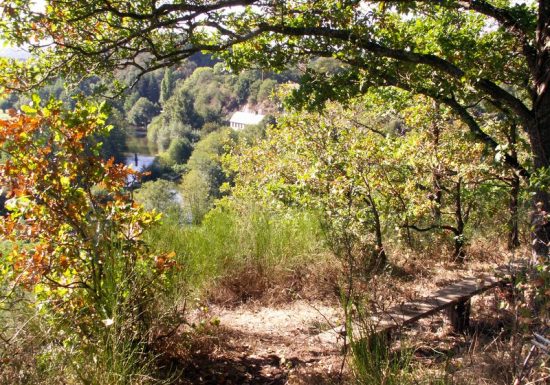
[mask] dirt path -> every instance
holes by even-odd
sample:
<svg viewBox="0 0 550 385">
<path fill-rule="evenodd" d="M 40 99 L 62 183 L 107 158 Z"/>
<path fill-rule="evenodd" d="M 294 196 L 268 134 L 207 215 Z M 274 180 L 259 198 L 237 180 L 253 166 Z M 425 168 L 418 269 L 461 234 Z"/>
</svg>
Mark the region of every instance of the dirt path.
<svg viewBox="0 0 550 385">
<path fill-rule="evenodd" d="M 328 294 L 319 300 L 296 300 L 275 306 L 251 302 L 237 307 L 204 306 L 186 319 L 194 325 L 178 333 L 181 339 L 173 341 L 168 350 L 172 355 L 182 385 L 206 384 L 279 385 L 322 385 L 347 383 L 348 373 L 341 374 L 343 359 L 341 337 L 331 329 L 343 324 L 342 310 L 336 298 Z M 444 314 L 437 312 L 401 330 L 400 342 L 414 350 L 414 360 L 424 369 L 433 375 L 452 376 L 457 379 L 472 377 L 472 383 L 494 384 L 503 383 L 500 379 L 514 372 L 504 355 L 510 344 L 504 332 L 507 318 L 514 316 L 497 307 L 506 295 L 493 290 L 472 298 L 472 313 L 470 334 L 453 334 Z M 485 271 L 495 271 L 494 266 L 487 263 L 480 268 L 467 270 L 441 264 L 432 269 L 408 272 L 402 269 L 369 281 L 368 286 L 358 288 L 369 294 L 369 311 L 375 312 L 426 296 L 461 279 Z"/>
<path fill-rule="evenodd" d="M 317 335 L 342 323 L 342 313 L 336 304 L 332 305 L 299 300 L 279 307 L 263 307 L 252 304 L 243 305 L 232 309 L 215 308 L 209 309 L 208 316 L 210 322 L 219 323 L 216 334 L 219 339 L 213 349 L 201 360 L 194 362 L 193 367 L 188 370 L 185 377 L 192 379 L 192 383 L 209 384 L 271 384 L 275 385 L 290 384 L 313 384 L 318 385 L 338 383 L 343 357 L 336 341 L 336 333 L 333 340 L 321 340 Z"/>
</svg>

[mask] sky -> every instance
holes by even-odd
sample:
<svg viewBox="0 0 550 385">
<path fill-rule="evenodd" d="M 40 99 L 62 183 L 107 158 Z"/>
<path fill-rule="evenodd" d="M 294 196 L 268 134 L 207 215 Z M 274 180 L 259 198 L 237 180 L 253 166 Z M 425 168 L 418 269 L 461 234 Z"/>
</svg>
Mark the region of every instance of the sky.
<svg viewBox="0 0 550 385">
<path fill-rule="evenodd" d="M 18 59 L 24 59 L 30 56 L 24 48 L 11 46 L 1 39 L 0 40 L 0 57 L 6 57 Z M 32 0 L 32 7 L 35 11 L 39 11 L 44 10 L 45 6 L 45 0 Z"/>
<path fill-rule="evenodd" d="M 7 46 L 9 47 L 0 47 L 0 57 L 5 57 L 17 59 L 25 59 L 29 57 L 29 53 L 23 49 L 21 48 L 15 47 L 11 47 Z"/>
</svg>

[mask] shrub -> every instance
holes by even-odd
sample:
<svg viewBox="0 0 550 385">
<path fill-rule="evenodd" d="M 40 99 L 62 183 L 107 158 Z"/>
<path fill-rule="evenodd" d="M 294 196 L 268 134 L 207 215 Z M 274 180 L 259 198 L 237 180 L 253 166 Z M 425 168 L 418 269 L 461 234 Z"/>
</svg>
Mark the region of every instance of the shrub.
<svg viewBox="0 0 550 385">
<path fill-rule="evenodd" d="M 30 320 L 38 319 L 50 328 L 42 343 L 32 349 L 34 357 L 57 367 L 68 360 L 77 363 L 68 369 L 77 377 L 90 374 L 78 366 L 79 357 L 100 357 L 110 332 L 106 327 L 116 323 L 117 335 L 136 352 L 145 352 L 141 346 L 152 324 L 151 309 L 153 299 L 170 261 L 170 255 L 151 256 L 144 247 L 141 237 L 146 228 L 158 220 L 157 215 L 134 203 L 126 186 L 128 177 L 136 173 L 127 167 L 101 158 L 100 145 L 94 138 L 109 131 L 102 107 L 78 103 L 73 111 L 64 110 L 62 104 L 52 101 L 45 108 L 23 107 L 25 113 L 0 121 L 0 144 L 9 157 L 0 167 L 0 184 L 8 187 L 6 207 L 9 212 L 3 219 L 0 232 L 11 248 L 0 261 L 0 279 L 3 299 L 8 303 L 24 298 L 33 310 Z M 19 334 L 16 324 L 6 336 L 7 340 L 16 340 Z M 39 100 L 35 96 L 33 105 L 38 106 Z M 20 298 L 14 298 L 13 293 L 21 293 Z M 143 368 L 142 362 L 132 367 Z M 103 364 L 110 365 L 112 360 Z"/>
<path fill-rule="evenodd" d="M 134 193 L 136 201 L 143 205 L 146 210 L 154 210 L 161 213 L 170 215 L 180 217 L 182 213 L 181 208 L 181 197 L 178 191 L 178 187 L 175 183 L 160 179 L 159 180 L 146 182 Z"/>
<path fill-rule="evenodd" d="M 186 163 L 190 156 L 193 150 L 193 146 L 187 138 L 177 138 L 172 140 L 170 144 L 166 153 L 166 157 L 172 162 L 176 164 L 181 164 Z"/>
</svg>

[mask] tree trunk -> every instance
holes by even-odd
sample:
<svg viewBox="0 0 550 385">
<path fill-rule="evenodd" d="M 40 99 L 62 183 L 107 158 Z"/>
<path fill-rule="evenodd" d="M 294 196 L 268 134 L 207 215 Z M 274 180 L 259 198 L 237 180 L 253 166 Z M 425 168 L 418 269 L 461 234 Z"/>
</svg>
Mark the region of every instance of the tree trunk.
<svg viewBox="0 0 550 385">
<path fill-rule="evenodd" d="M 550 197 L 546 186 L 535 192 L 532 203 L 531 224 L 533 228 L 532 235 L 533 252 L 535 256 L 542 257 L 548 257 L 550 238 L 550 225 L 546 218 L 547 213 L 550 209 Z M 540 125 L 537 127 L 532 129 L 529 134 L 532 147 L 533 147 L 534 164 L 536 170 L 542 170 L 549 165 L 545 154 L 550 153 L 550 143 L 546 143 L 550 137 L 550 130 Z M 550 112 L 550 102 L 547 107 Z M 543 138 L 544 135 L 548 138 Z"/>
<path fill-rule="evenodd" d="M 5 209 L 6 196 L 3 192 L 3 191 L 0 187 L 0 216 L 3 216 L 7 214 L 6 207 Z"/>
<path fill-rule="evenodd" d="M 547 185 L 535 192 L 532 203 L 531 224 L 533 228 L 532 235 L 533 254 L 537 257 L 548 257 L 550 238 L 550 225 L 546 218 L 547 212 L 550 211 L 550 198 Z M 535 170 L 543 170 L 549 166 L 548 158 L 547 154 L 550 154 L 550 120 L 548 115 L 550 112 L 550 95 L 547 94 L 536 109 L 537 121 L 529 130 L 529 135 L 533 154 Z"/>
<path fill-rule="evenodd" d="M 456 184 L 455 199 L 455 212 L 456 230 L 455 235 L 454 250 L 453 259 L 459 263 L 463 263 L 465 259 L 464 240 L 464 229 L 465 225 L 462 211 L 461 190 L 462 178 L 459 178 Z"/>
<path fill-rule="evenodd" d="M 433 186 L 432 184 L 433 192 L 433 200 L 432 211 L 434 222 L 435 224 L 440 225 L 441 223 L 441 215 L 442 191 L 441 185 L 442 181 L 440 166 L 439 161 L 434 166 L 432 170 Z M 440 139 L 440 129 L 439 124 L 440 120 L 439 111 L 439 103 L 434 102 L 434 116 L 432 124 L 432 130 L 434 151 L 436 158 L 438 158 L 438 154 Z"/>
<path fill-rule="evenodd" d="M 508 233 L 508 243 L 507 241 L 508 250 L 512 251 L 513 250 L 520 246 L 519 236 L 518 215 L 518 207 L 520 187 L 520 179 L 518 175 L 514 175 L 511 184 L 510 194 L 509 201 L 509 210 Z"/>
<path fill-rule="evenodd" d="M 377 254 L 374 259 L 375 264 L 373 270 L 378 271 L 382 269 L 386 266 L 387 262 L 387 256 L 383 244 L 383 238 L 382 234 L 380 216 L 375 202 L 369 192 L 368 196 L 368 200 L 370 204 L 372 215 L 373 213 L 375 238 L 377 249 Z"/>
<path fill-rule="evenodd" d="M 539 171 L 549 166 L 550 146 L 550 93 L 548 89 L 550 85 L 550 0 L 539 0 L 538 18 L 536 36 L 536 60 L 533 73 L 533 107 L 534 121 L 529 123 L 527 127 L 533 158 L 535 170 Z M 545 186 L 534 193 L 531 220 L 533 229 L 532 236 L 533 254 L 537 257 L 548 257 L 550 238 L 550 225 L 546 219 L 546 212 L 550 211 L 550 196 L 548 186 Z"/>
<path fill-rule="evenodd" d="M 513 250 L 520 246 L 519 237 L 518 210 L 520 187 L 521 181 L 519 175 L 513 172 L 512 176 L 509 200 L 509 209 L 508 232 L 508 243 L 507 241 L 508 250 L 512 251 Z M 517 159 L 517 151 L 516 147 L 517 141 L 517 127 L 515 123 L 511 124 L 508 139 L 511 150 L 511 156 Z"/>
</svg>

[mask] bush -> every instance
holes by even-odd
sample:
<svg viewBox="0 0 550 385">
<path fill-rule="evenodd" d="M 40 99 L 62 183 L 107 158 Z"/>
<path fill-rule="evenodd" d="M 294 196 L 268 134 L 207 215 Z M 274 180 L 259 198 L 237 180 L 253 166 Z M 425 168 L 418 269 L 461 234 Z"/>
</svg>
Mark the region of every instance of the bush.
<svg viewBox="0 0 550 385">
<path fill-rule="evenodd" d="M 181 164 L 186 163 L 191 155 L 193 150 L 193 146 L 187 138 L 179 138 L 172 140 L 166 153 L 166 157 L 172 162 L 176 164 Z"/>
<path fill-rule="evenodd" d="M 128 121 L 133 124 L 137 126 L 146 126 L 159 111 L 159 107 L 144 97 L 140 97 L 128 112 L 127 117 Z"/>
<path fill-rule="evenodd" d="M 192 169 L 185 174 L 182 181 L 181 186 L 182 204 L 184 216 L 189 219 L 189 223 L 199 224 L 208 211 L 211 209 L 214 199 L 211 192 L 212 188 L 211 182 L 204 173 L 196 169 Z"/>
<path fill-rule="evenodd" d="M 172 182 L 160 179 L 161 180 L 145 182 L 139 189 L 135 191 L 134 196 L 136 201 L 143 205 L 146 210 L 154 210 L 161 213 L 178 217 L 182 215 L 181 208 L 181 197 L 178 191 L 178 186 Z"/>
<path fill-rule="evenodd" d="M 223 194 L 220 190 L 222 184 L 229 181 L 222 168 L 222 155 L 225 151 L 225 145 L 234 141 L 234 135 L 230 129 L 222 131 L 216 131 L 207 135 L 196 144 L 195 149 L 191 155 L 185 169 L 189 171 L 182 177 L 181 190 L 184 210 L 193 223 L 200 223 L 204 215 L 210 210 L 215 199 L 219 198 Z"/>
<path fill-rule="evenodd" d="M 3 219 L 0 236 L 10 241 L 11 250 L 0 257 L 0 319 L 14 318 L 19 320 L 1 332 L 4 340 L 16 342 L 0 348 L 0 356 L 9 357 L 23 345 L 27 350 L 21 353 L 38 364 L 29 377 L 63 373 L 72 383 L 133 383 L 147 366 L 146 339 L 153 324 L 155 297 L 160 291 L 166 270 L 171 264 L 169 255 L 152 256 L 143 245 L 142 233 L 159 218 L 133 202 L 129 191 L 125 188 L 132 171 L 120 164 L 100 158 L 100 144 L 94 144 L 93 138 L 108 131 L 101 106 L 77 104 L 74 111 L 64 110 L 62 104 L 53 101 L 43 108 L 38 107 L 40 101 L 35 97 L 35 106 L 22 108 L 27 112 L 0 123 L 0 145 L 12 155 L 0 167 L 0 185 L 18 186 L 8 191 L 6 207 L 9 212 Z M 110 341 L 112 330 L 116 330 L 116 342 Z M 26 335 L 21 344 L 17 341 L 22 332 Z M 100 369 L 95 372 L 89 370 L 91 365 Z M 98 378 L 93 373 L 111 376 Z M 28 152 L 33 146 L 41 151 Z"/>
<path fill-rule="evenodd" d="M 274 91 L 278 83 L 275 80 L 271 79 L 265 79 L 261 84 L 259 88 L 257 98 L 259 102 L 261 102 L 269 99 Z"/>
</svg>

